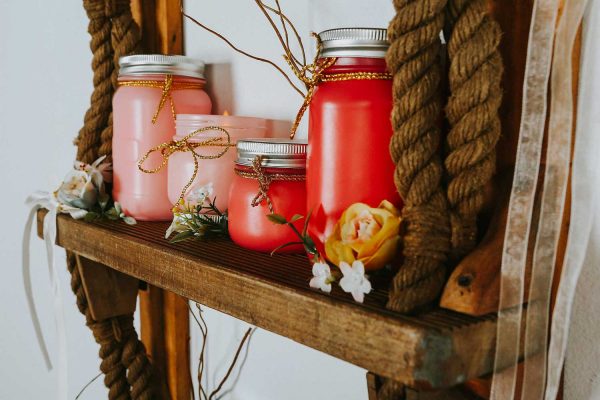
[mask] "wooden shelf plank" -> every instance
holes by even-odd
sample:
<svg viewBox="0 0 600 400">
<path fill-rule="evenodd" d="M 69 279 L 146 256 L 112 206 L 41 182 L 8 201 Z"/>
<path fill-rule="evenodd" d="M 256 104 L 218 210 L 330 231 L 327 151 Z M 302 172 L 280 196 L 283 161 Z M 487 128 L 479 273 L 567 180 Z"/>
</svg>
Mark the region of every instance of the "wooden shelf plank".
<svg viewBox="0 0 600 400">
<path fill-rule="evenodd" d="M 354 303 L 349 295 L 336 288 L 330 296 L 307 287 L 312 273 L 306 257 L 291 255 L 271 256 L 242 249 L 227 240 L 195 241 L 172 244 L 163 238 L 167 223 L 139 223 L 135 226 L 110 222 L 87 223 L 59 215 L 57 241 L 58 245 L 122 272 L 305 345 L 356 365 L 379 375 L 395 379 L 414 388 L 445 388 L 491 372 L 493 364 L 497 320 L 494 315 L 477 318 L 439 309 L 417 316 L 405 316 L 385 310 L 386 290 L 376 288 L 364 305 Z M 44 210 L 38 214 L 38 233 L 41 233 Z"/>
</svg>

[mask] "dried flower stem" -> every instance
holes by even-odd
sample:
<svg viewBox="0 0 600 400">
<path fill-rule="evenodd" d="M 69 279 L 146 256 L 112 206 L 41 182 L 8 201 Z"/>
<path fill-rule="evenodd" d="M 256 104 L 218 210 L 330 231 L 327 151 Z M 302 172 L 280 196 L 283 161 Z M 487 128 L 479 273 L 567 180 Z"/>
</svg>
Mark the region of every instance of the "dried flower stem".
<svg viewBox="0 0 600 400">
<path fill-rule="evenodd" d="M 228 371 L 221 381 L 216 389 L 209 396 L 208 400 L 212 400 L 222 388 L 225 383 L 231 374 L 235 366 L 241 352 L 246 342 L 253 330 L 253 328 L 248 328 L 243 338 L 238 347 L 233 360 L 229 367 Z"/>
<path fill-rule="evenodd" d="M 197 375 L 199 390 L 200 400 L 207 400 L 208 397 L 204 389 L 202 380 L 205 362 L 205 353 L 207 341 L 208 332 L 208 328 L 206 323 L 202 314 L 202 310 L 200 304 L 196 303 L 198 309 L 199 315 L 199 319 L 195 314 L 192 309 L 188 303 L 188 307 L 194 319 L 201 331 L 202 335 L 202 345 L 200 353 L 199 360 Z"/>
<path fill-rule="evenodd" d="M 276 3 L 279 11 L 273 11 L 280 16 L 282 21 L 285 38 L 279 30 L 273 19 L 269 14 L 264 3 L 260 0 L 255 0 L 255 2 L 264 15 L 268 21 L 277 37 L 285 53 L 286 59 L 290 61 L 289 63 L 290 67 L 294 70 L 295 75 L 299 74 L 303 66 L 298 66 L 296 58 L 293 54 L 289 46 L 289 38 L 286 26 L 284 22 L 283 24 L 283 19 L 280 6 L 278 0 Z"/>
<path fill-rule="evenodd" d="M 220 391 L 229 378 L 236 364 L 240 354 L 251 333 L 253 332 L 254 328 L 248 328 L 243 338 L 238 347 L 234 357 L 225 375 L 220 382 L 217 388 L 211 392 L 208 397 L 202 383 L 202 381 L 205 363 L 205 359 L 208 331 L 208 327 L 204 318 L 202 309 L 200 303 L 195 303 L 198 310 L 198 318 L 188 303 L 188 307 L 196 323 L 200 329 L 202 334 L 202 345 L 199 357 L 198 374 L 198 381 L 200 396 L 200 400 L 212 400 Z"/>
<path fill-rule="evenodd" d="M 278 72 L 284 76 L 284 77 L 297 93 L 304 97 L 305 95 L 299 87 L 295 85 L 289 76 L 285 72 L 282 68 L 275 63 L 267 59 L 253 55 L 241 49 L 236 46 L 229 40 L 225 37 L 214 30 L 203 24 L 196 19 L 187 14 L 184 9 L 183 5 L 180 0 L 180 9 L 183 16 L 187 18 L 195 24 L 210 33 L 222 40 L 230 47 L 237 52 L 252 59 L 268 64 L 275 68 Z"/>
<path fill-rule="evenodd" d="M 300 48 L 302 55 L 302 61 L 292 54 L 293 59 L 297 63 L 300 68 L 306 65 L 307 61 L 305 49 L 303 42 L 295 26 L 292 22 L 282 11 L 278 0 L 276 0 L 277 9 L 271 7 L 263 3 L 264 7 L 268 10 L 274 13 L 280 17 L 284 31 L 286 35 L 286 45 L 291 49 L 289 45 L 288 33 L 287 32 L 286 23 L 288 24 L 291 30 L 292 30 Z"/>
</svg>

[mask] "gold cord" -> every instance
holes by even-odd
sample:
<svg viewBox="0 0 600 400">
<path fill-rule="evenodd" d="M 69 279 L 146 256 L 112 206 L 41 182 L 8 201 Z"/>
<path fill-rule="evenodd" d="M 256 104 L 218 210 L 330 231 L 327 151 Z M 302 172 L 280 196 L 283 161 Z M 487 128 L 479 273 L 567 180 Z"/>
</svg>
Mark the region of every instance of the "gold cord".
<svg viewBox="0 0 600 400">
<path fill-rule="evenodd" d="M 158 173 L 166 166 L 171 155 L 177 152 L 191 152 L 194 162 L 194 170 L 191 178 L 182 190 L 177 203 L 174 206 L 174 208 L 183 201 L 187 191 L 192 184 L 196 177 L 199 169 L 199 159 L 216 159 L 222 157 L 232 147 L 236 147 L 231 142 L 230 135 L 226 129 L 215 126 L 211 126 L 196 130 L 187 135 L 180 140 L 167 142 L 163 143 L 148 150 L 142 158 L 138 162 L 138 169 L 143 172 L 149 174 Z M 221 137 L 217 137 L 198 142 L 191 142 L 188 140 L 198 134 L 207 131 L 221 131 L 226 137 L 226 141 Z M 162 161 L 160 165 L 153 169 L 146 169 L 142 166 L 152 153 L 159 151 L 162 157 Z M 197 153 L 195 149 L 201 147 L 223 147 L 217 154 L 211 155 L 202 155 Z"/>
<path fill-rule="evenodd" d="M 319 84 L 327 82 L 337 82 L 353 80 L 391 80 L 393 76 L 389 73 L 361 72 L 330 74 L 326 74 L 323 72 L 337 62 L 337 58 L 320 58 L 322 47 L 322 43 L 318 35 L 313 32 L 312 35 L 317 40 L 317 51 L 313 63 L 304 66 L 300 69 L 294 68 L 292 61 L 288 56 L 284 56 L 287 62 L 297 77 L 304 83 L 307 88 L 307 92 L 305 96 L 304 101 L 298 112 L 290 132 L 290 138 L 293 139 L 300 123 L 313 98 L 315 89 Z"/>
<path fill-rule="evenodd" d="M 175 105 L 172 96 L 172 91 L 177 90 L 188 90 L 193 89 L 200 90 L 204 88 L 204 83 L 176 82 L 173 81 L 173 76 L 169 74 L 166 74 L 164 82 L 149 80 L 137 80 L 119 81 L 118 86 L 137 87 L 141 87 L 161 89 L 162 93 L 161 98 L 156 111 L 152 119 L 152 123 L 155 124 L 158 118 L 160 112 L 163 108 L 168 99 L 169 101 L 172 115 L 174 120 L 176 117 Z"/>
<path fill-rule="evenodd" d="M 253 160 L 252 167 L 253 172 L 243 171 L 236 168 L 236 174 L 241 177 L 248 179 L 254 179 L 258 181 L 259 187 L 259 191 L 253 199 L 251 203 L 252 207 L 257 207 L 265 200 L 271 214 L 274 214 L 274 207 L 268 193 L 270 186 L 273 181 L 287 181 L 298 182 L 306 180 L 306 174 L 292 174 L 270 173 L 265 172 L 263 165 L 262 167 L 263 156 L 258 156 Z"/>
</svg>

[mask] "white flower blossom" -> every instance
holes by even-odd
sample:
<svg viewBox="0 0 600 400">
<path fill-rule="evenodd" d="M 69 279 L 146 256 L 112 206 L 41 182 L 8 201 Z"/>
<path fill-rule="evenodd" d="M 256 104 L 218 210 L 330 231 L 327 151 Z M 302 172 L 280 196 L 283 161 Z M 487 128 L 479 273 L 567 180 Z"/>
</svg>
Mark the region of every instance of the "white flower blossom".
<svg viewBox="0 0 600 400">
<path fill-rule="evenodd" d="M 96 204 L 98 197 L 98 189 L 94 184 L 90 175 L 84 171 L 78 170 L 73 170 L 67 174 L 56 193 L 56 198 L 60 203 L 81 209 L 89 210 Z"/>
<path fill-rule="evenodd" d="M 213 184 L 214 183 L 210 182 L 204 185 L 197 185 L 191 188 L 186 196 L 187 203 L 191 206 L 202 205 L 213 196 L 214 188 Z"/>
<path fill-rule="evenodd" d="M 168 228 L 165 234 L 165 239 L 167 239 L 174 233 L 180 233 L 185 231 L 189 229 L 185 223 L 186 219 L 181 213 L 176 213 L 175 212 L 174 217 L 172 222 Z"/>
<path fill-rule="evenodd" d="M 324 262 L 317 262 L 313 264 L 312 272 L 314 277 L 311 279 L 309 284 L 311 288 L 318 289 L 326 293 L 330 293 L 332 288 L 331 282 L 335 281 L 335 278 L 332 276 L 330 268 L 328 264 Z"/>
<path fill-rule="evenodd" d="M 370 293 L 372 289 L 371 283 L 370 282 L 365 274 L 364 264 L 360 261 L 354 261 L 351 267 L 347 262 L 341 262 L 339 266 L 343 276 L 339 283 L 344 292 L 351 293 L 355 301 L 361 303 L 364 301 L 364 295 Z"/>
</svg>

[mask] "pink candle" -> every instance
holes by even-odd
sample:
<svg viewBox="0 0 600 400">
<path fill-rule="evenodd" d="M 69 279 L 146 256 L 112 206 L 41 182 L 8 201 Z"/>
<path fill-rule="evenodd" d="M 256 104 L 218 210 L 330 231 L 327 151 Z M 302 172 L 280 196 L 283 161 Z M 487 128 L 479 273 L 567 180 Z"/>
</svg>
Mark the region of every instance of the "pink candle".
<svg viewBox="0 0 600 400">
<path fill-rule="evenodd" d="M 221 157 L 212 159 L 200 159 L 198 163 L 198 172 L 186 193 L 192 193 L 196 188 L 212 186 L 213 190 L 212 197 L 216 197 L 216 206 L 222 211 L 228 210 L 228 200 L 230 187 L 235 176 L 234 167 L 236 156 L 235 144 L 238 140 L 250 138 L 264 138 L 267 130 L 265 119 L 224 115 L 200 115 L 178 114 L 176 121 L 176 134 L 173 138 L 174 141 L 180 141 L 186 136 L 200 129 L 215 126 L 223 128 L 229 133 L 232 146 Z M 177 203 L 183 189 L 189 183 L 194 171 L 194 158 L 189 152 L 177 152 L 169 157 L 168 176 L 168 193 L 171 204 Z M 221 131 L 204 131 L 187 140 L 191 143 L 203 142 L 212 138 L 226 138 Z M 198 155 L 207 156 L 218 154 L 224 148 L 215 146 L 197 147 L 195 151 Z"/>
<path fill-rule="evenodd" d="M 211 100 L 202 88 L 205 82 L 204 73 L 204 64 L 197 60 L 181 56 L 145 55 L 121 57 L 119 80 L 120 85 L 113 98 L 113 158 L 114 178 L 113 195 L 116 201 L 120 202 L 125 212 L 138 220 L 172 220 L 172 203 L 169 199 L 167 185 L 167 168 L 162 168 L 159 172 L 148 174 L 138 170 L 138 162 L 148 150 L 172 139 L 175 134 L 175 113 L 208 114 L 211 110 Z M 159 152 L 154 152 L 143 165 L 147 169 L 156 169 L 162 164 L 162 158 Z"/>
</svg>

